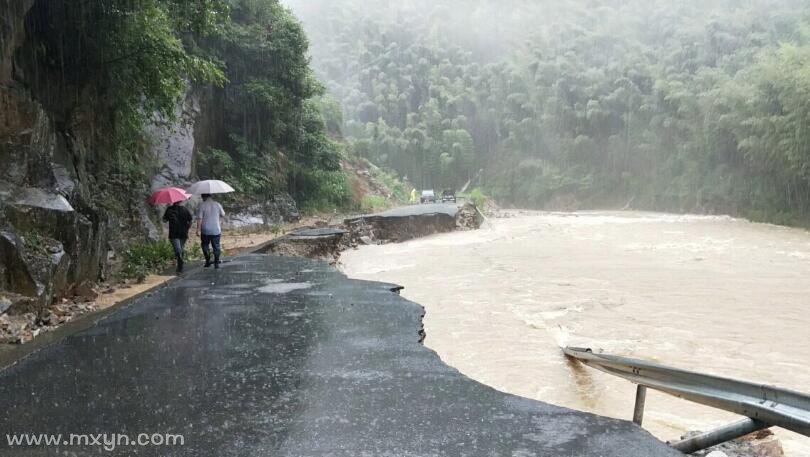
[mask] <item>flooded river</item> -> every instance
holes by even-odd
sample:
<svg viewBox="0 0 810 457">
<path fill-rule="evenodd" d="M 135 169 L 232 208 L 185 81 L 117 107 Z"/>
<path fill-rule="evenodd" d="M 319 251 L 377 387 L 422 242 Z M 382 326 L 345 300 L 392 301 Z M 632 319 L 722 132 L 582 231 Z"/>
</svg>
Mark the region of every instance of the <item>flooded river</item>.
<svg viewBox="0 0 810 457">
<path fill-rule="evenodd" d="M 405 285 L 404 296 L 425 306 L 426 345 L 438 352 L 444 361 L 478 381 L 507 392 L 560 405 L 624 419 L 631 419 L 635 387 L 626 381 L 587 368 L 574 369 L 561 354 L 560 345 L 584 346 L 689 369 L 810 392 L 810 232 L 728 218 L 623 212 L 540 213 L 520 212 L 510 218 L 492 219 L 479 231 L 443 234 L 402 244 L 364 247 L 342 255 L 343 270 L 351 277 L 390 282 Z M 645 427 L 661 439 L 674 439 L 687 430 L 704 430 L 733 421 L 738 417 L 651 391 L 646 402 Z M 810 438 L 778 430 L 788 456 L 810 456 Z"/>
</svg>

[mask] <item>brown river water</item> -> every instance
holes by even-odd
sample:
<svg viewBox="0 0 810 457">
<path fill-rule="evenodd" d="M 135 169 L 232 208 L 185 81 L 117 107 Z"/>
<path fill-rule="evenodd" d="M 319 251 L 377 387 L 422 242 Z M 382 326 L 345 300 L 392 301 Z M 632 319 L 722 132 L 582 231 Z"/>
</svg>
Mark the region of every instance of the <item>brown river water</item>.
<svg viewBox="0 0 810 457">
<path fill-rule="evenodd" d="M 595 212 L 563 213 L 513 212 L 511 218 L 489 219 L 481 230 L 437 235 L 401 244 L 365 247 L 342 254 L 342 268 L 351 277 L 405 285 L 403 296 L 425 306 L 426 345 L 436 351 L 444 361 L 470 377 L 500 390 L 571 408 L 629 420 L 632 416 L 635 385 L 589 368 L 572 366 L 561 353 L 561 345 L 590 347 L 619 355 L 645 359 L 671 366 L 764 383 L 807 392 L 810 388 L 810 232 L 724 217 L 628 212 Z M 740 419 L 732 415 L 652 391 L 648 393 L 644 427 L 663 440 L 675 439 L 688 430 L 705 430 Z M 810 456 L 810 438 L 777 429 L 788 457 Z"/>
</svg>

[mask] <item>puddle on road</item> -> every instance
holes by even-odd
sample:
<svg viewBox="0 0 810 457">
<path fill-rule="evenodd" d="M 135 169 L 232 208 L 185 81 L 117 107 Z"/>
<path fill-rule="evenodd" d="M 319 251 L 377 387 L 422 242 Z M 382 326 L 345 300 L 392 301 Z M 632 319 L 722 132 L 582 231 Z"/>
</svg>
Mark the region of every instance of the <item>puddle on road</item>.
<svg viewBox="0 0 810 457">
<path fill-rule="evenodd" d="M 298 290 L 304 290 L 312 288 L 314 284 L 307 282 L 300 282 L 296 283 L 290 282 L 284 282 L 280 279 L 274 279 L 267 281 L 266 285 L 257 289 L 260 293 L 277 294 L 286 294 Z"/>
</svg>

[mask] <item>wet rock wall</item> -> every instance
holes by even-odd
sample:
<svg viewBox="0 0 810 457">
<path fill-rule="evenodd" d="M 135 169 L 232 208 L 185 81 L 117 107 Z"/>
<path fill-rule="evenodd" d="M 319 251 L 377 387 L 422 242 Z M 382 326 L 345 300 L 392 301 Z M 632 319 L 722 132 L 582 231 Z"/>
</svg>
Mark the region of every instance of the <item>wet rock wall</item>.
<svg viewBox="0 0 810 457">
<path fill-rule="evenodd" d="M 110 218 L 94 203 L 93 164 L 104 151 L 94 148 L 96 132 L 88 125 L 93 117 L 87 115 L 89 107 L 69 101 L 62 91 L 66 84 L 57 82 L 60 77 L 37 63 L 41 56 L 37 50 L 43 24 L 50 22 L 56 2 L 7 0 L 0 3 L 4 21 L 0 33 L 0 164 L 0 293 L 11 305 L 5 311 L 15 313 L 41 310 L 55 299 L 69 294 L 72 288 L 85 281 L 94 281 L 104 274 Z"/>
</svg>

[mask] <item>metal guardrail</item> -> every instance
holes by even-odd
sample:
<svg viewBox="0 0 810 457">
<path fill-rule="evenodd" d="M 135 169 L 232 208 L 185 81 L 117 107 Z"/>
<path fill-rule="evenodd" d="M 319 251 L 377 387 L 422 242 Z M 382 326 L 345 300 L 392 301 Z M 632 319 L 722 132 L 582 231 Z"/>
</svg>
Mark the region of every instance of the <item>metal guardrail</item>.
<svg viewBox="0 0 810 457">
<path fill-rule="evenodd" d="M 691 401 L 748 417 L 748 419 L 703 435 L 671 444 L 676 448 L 686 453 L 694 452 L 761 429 L 778 426 L 810 437 L 810 395 L 776 387 L 704 374 L 665 366 L 645 361 L 606 354 L 596 354 L 591 349 L 568 347 L 563 350 L 566 355 L 596 369 L 621 377 L 638 385 L 634 421 L 641 425 L 647 387 Z"/>
</svg>

